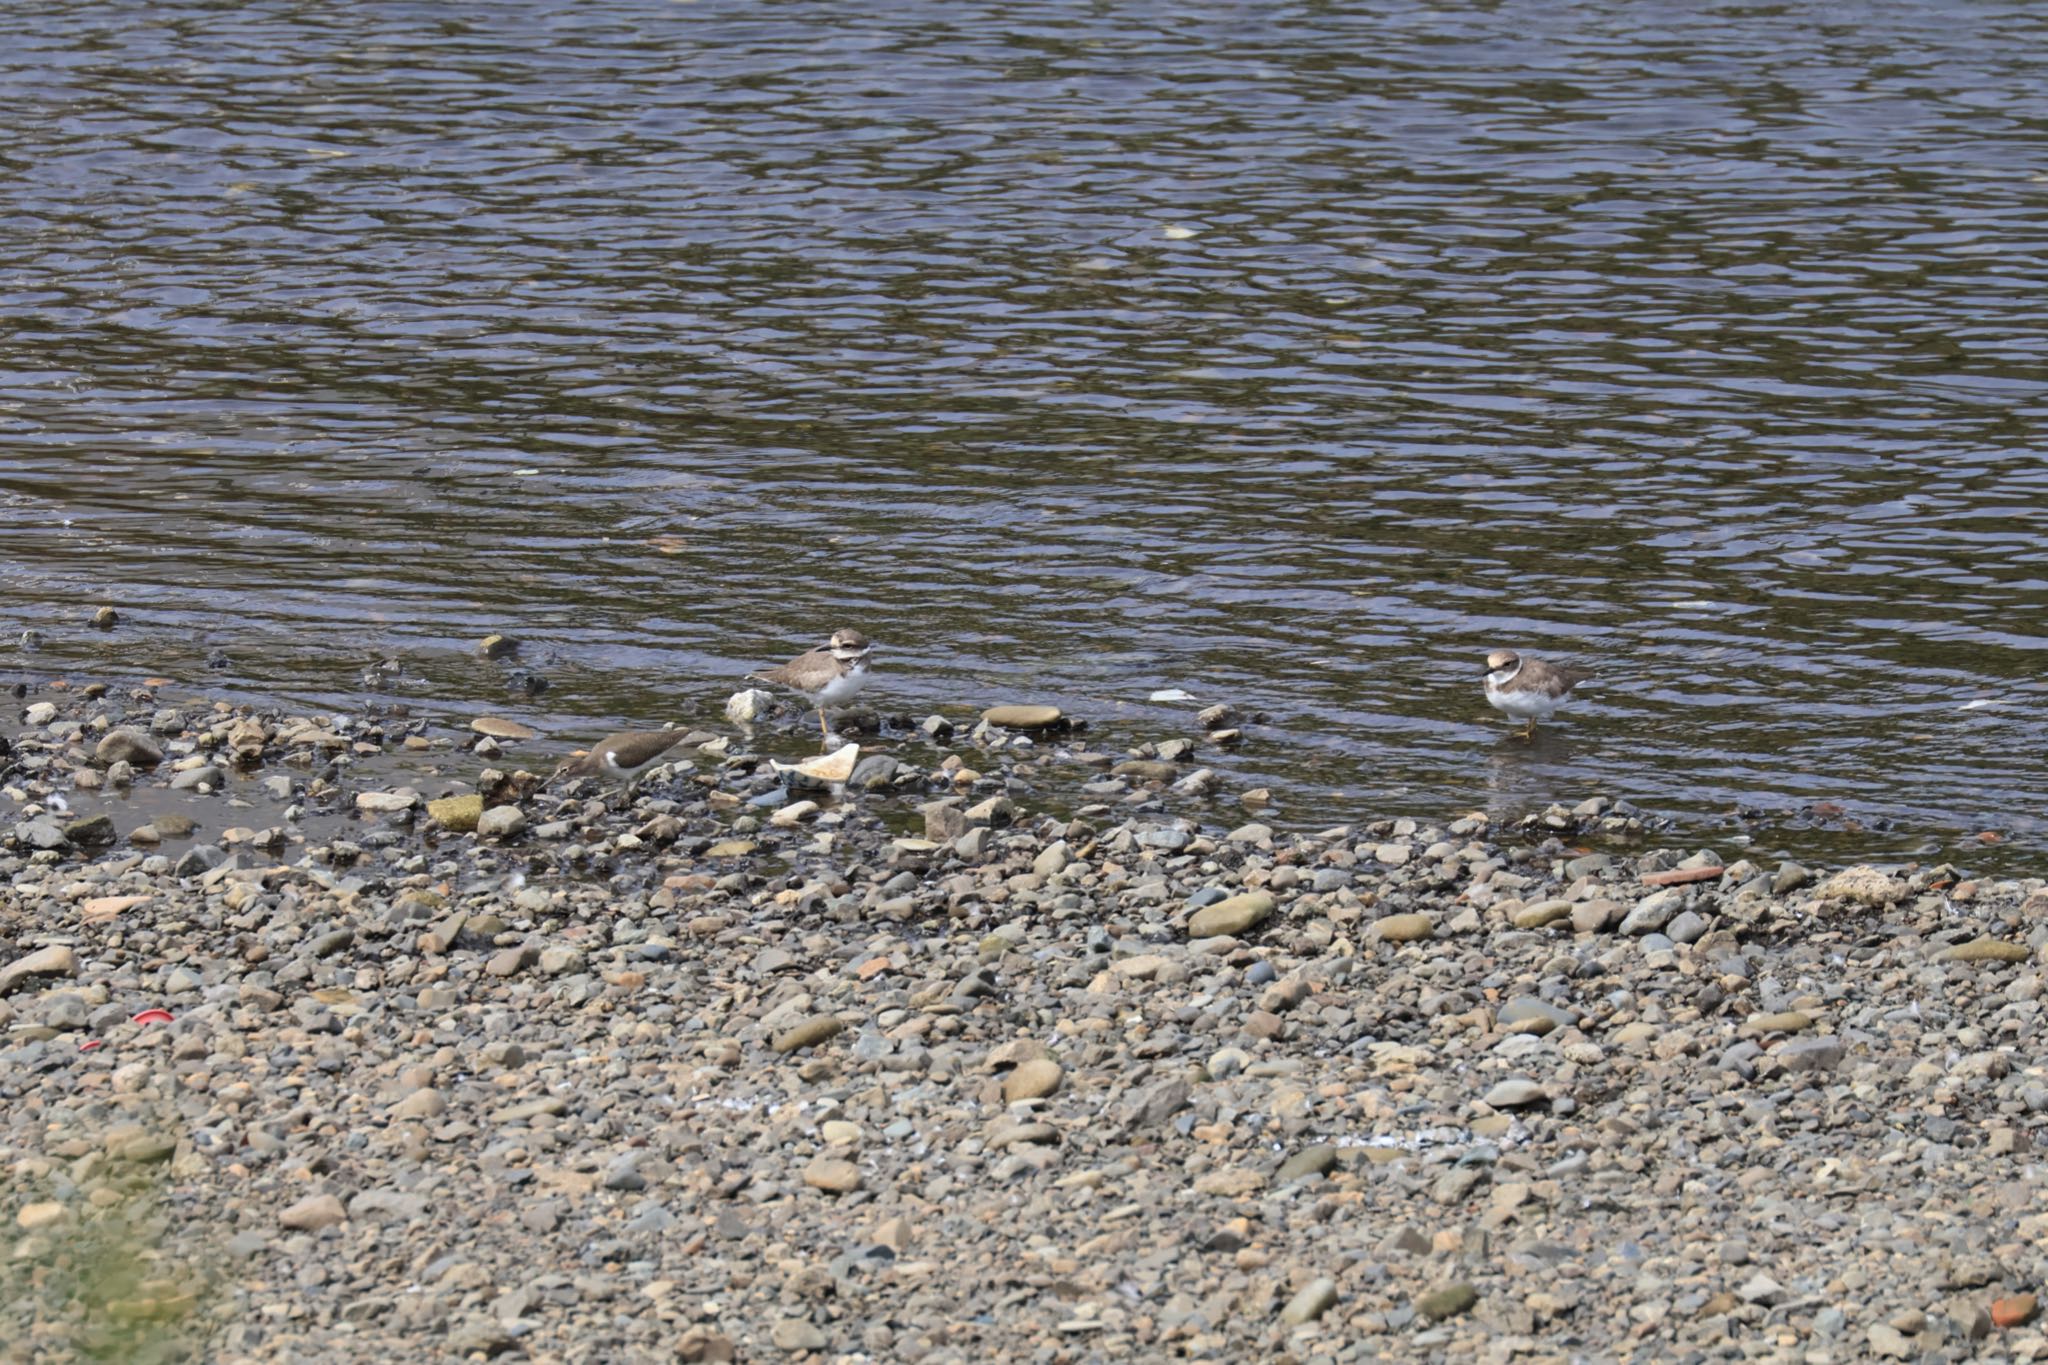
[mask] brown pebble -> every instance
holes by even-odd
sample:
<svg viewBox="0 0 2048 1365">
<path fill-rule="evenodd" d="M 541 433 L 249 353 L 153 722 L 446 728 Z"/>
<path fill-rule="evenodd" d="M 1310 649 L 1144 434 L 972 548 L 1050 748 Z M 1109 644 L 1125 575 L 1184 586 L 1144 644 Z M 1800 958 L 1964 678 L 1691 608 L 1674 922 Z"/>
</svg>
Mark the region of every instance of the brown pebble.
<svg viewBox="0 0 2048 1365">
<path fill-rule="evenodd" d="M 844 1030 L 844 1021 L 832 1015 L 820 1015 L 804 1020 L 777 1035 L 772 1042 L 773 1051 L 787 1053 L 811 1047 L 826 1041 Z"/>
<path fill-rule="evenodd" d="M 2029 949 L 2023 944 L 1987 937 L 1979 937 L 1968 942 L 1952 946 L 1934 955 L 1938 961 L 1985 962 L 2023 962 L 2031 955 Z"/>
<path fill-rule="evenodd" d="M 861 1188 L 862 1176 L 859 1168 L 849 1161 L 821 1158 L 810 1162 L 803 1172 L 804 1182 L 811 1187 L 832 1193 L 848 1193 Z"/>
<path fill-rule="evenodd" d="M 1379 938 L 1389 942 L 1409 942 L 1430 938 L 1434 933 L 1434 924 L 1428 915 L 1417 913 L 1407 913 L 1388 916 L 1375 922 L 1373 928 Z"/>
<path fill-rule="evenodd" d="M 1023 1062 L 1004 1079 L 1003 1088 L 1005 1101 L 1011 1103 L 1048 1096 L 1057 1090 L 1064 1076 L 1063 1068 L 1056 1062 L 1041 1058 Z"/>
<path fill-rule="evenodd" d="M 323 1194 L 301 1199 L 280 1213 L 280 1223 L 285 1227 L 299 1230 L 316 1231 L 346 1221 L 346 1209 L 335 1195 Z"/>
</svg>

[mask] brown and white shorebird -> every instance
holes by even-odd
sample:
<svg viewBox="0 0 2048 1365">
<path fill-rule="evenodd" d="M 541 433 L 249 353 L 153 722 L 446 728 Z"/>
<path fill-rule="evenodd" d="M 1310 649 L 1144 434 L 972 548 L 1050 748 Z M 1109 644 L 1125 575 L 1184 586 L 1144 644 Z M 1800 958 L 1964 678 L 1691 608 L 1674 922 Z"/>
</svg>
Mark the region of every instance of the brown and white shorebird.
<svg viewBox="0 0 2048 1365">
<path fill-rule="evenodd" d="M 755 679 L 794 690 L 809 697 L 818 710 L 821 734 L 827 743 L 831 736 L 824 709 L 849 699 L 869 682 L 872 643 L 856 629 L 839 629 L 823 647 L 810 650 L 787 663 L 749 676 Z"/>
<path fill-rule="evenodd" d="M 1592 679 L 1590 673 L 1562 667 L 1504 648 L 1488 655 L 1484 689 L 1487 702 L 1511 718 L 1527 722 L 1525 737 L 1533 737 L 1538 720 L 1546 720 L 1563 705 L 1574 686 Z"/>
<path fill-rule="evenodd" d="M 564 761 L 551 776 L 550 783 L 584 777 L 611 777 L 623 779 L 628 789 L 639 775 L 653 766 L 685 737 L 685 731 L 671 729 L 654 731 L 622 731 L 609 736 L 594 745 L 586 752 Z"/>
</svg>

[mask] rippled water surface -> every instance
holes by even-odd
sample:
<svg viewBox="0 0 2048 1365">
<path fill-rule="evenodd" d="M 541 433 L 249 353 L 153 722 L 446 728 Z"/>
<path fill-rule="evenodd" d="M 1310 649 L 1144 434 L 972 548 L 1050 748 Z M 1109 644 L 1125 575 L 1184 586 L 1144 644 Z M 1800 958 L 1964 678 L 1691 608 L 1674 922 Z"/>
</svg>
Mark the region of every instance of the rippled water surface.
<svg viewBox="0 0 2048 1365">
<path fill-rule="evenodd" d="M 450 715 L 511 708 L 574 738 L 618 722 L 709 719 L 737 675 L 853 623 L 885 644 L 880 702 L 902 711 L 1050 699 L 1130 739 L 1186 733 L 1188 709 L 1146 700 L 1166 687 L 1268 713 L 1224 768 L 1233 788 L 1272 785 L 1289 822 L 1525 807 L 1599 791 L 1691 816 L 1703 839 L 1748 827 L 1765 850 L 2034 859 L 2044 839 L 2048 353 L 2048 19 L 2020 5 L 1540 3 L 1483 5 L 895 4 L 529 0 L 490 5 L 22 1 L 0 66 L 0 627 L 43 631 L 40 651 L 0 654 L 13 674 L 157 672 L 243 694 L 340 705 L 366 693 L 365 665 L 400 663 L 376 688 Z M 1505 642 L 1597 669 L 1602 683 L 1532 745 L 1509 739 L 1478 693 L 1483 653 Z M 491 629 L 519 635 L 552 689 L 517 707 L 469 645 Z M 127 619 L 104 636 L 83 622 L 105 600 Z"/>
</svg>

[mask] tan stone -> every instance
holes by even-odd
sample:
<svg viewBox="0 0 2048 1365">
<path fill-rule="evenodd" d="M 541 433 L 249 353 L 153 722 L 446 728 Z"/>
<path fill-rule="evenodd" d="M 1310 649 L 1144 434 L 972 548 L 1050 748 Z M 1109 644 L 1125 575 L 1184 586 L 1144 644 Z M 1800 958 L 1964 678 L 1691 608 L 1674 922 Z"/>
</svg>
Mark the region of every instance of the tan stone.
<svg viewBox="0 0 2048 1365">
<path fill-rule="evenodd" d="M 77 966 L 75 950 L 66 945 L 50 945 L 17 959 L 0 970 L 0 996 L 4 996 L 27 978 L 39 976 L 72 976 L 76 974 Z"/>
<path fill-rule="evenodd" d="M 1276 900 L 1270 892 L 1247 893 L 1220 901 L 1196 911 L 1189 921 L 1188 931 L 1191 938 L 1204 938 L 1225 935 L 1240 936 L 1264 921 L 1276 908 Z"/>
<path fill-rule="evenodd" d="M 335 1195 L 323 1194 L 301 1199 L 280 1213 L 280 1221 L 283 1226 L 298 1230 L 317 1231 L 346 1221 L 347 1215 L 342 1203 Z"/>
<path fill-rule="evenodd" d="M 16 1216 L 17 1225 L 26 1230 L 35 1231 L 51 1227 L 65 1220 L 68 1215 L 66 1207 L 61 1203 L 53 1201 L 27 1203 L 21 1207 Z"/>
<path fill-rule="evenodd" d="M 1011 1103 L 1044 1097 L 1055 1092 L 1063 1080 L 1064 1072 L 1059 1063 L 1048 1059 L 1040 1058 L 1023 1062 L 1004 1079 L 1003 1088 L 1005 1101 Z"/>
<path fill-rule="evenodd" d="M 1570 902 L 1559 899 L 1553 899 L 1526 906 L 1514 912 L 1510 920 L 1517 928 L 1526 929 L 1540 928 L 1571 916 L 1573 907 Z"/>
<path fill-rule="evenodd" d="M 810 1186 L 830 1193 L 843 1194 L 859 1189 L 862 1184 L 862 1173 L 852 1162 L 836 1159 L 820 1158 L 809 1163 L 803 1173 L 804 1182 Z"/>
<path fill-rule="evenodd" d="M 1058 723 L 1063 717 L 1059 708 L 1048 705 L 1002 705 L 985 710 L 981 719 L 992 726 L 1015 729 L 1033 729 L 1049 727 Z"/>
<path fill-rule="evenodd" d="M 394 1116 L 402 1118 L 426 1118 L 438 1116 L 446 1111 L 446 1098 L 439 1090 L 432 1087 L 424 1087 L 407 1096 L 394 1107 Z"/>
<path fill-rule="evenodd" d="M 1435 929 L 1434 923 L 1429 916 L 1419 913 L 1391 915 L 1375 922 L 1372 928 L 1381 940 L 1391 942 L 1408 942 L 1427 939 L 1433 936 Z"/>
<path fill-rule="evenodd" d="M 774 1038 L 772 1046 L 777 1053 L 787 1053 L 816 1046 L 835 1036 L 845 1028 L 844 1022 L 834 1015 L 818 1015 L 802 1021 L 783 1031 Z"/>
<path fill-rule="evenodd" d="M 1936 960 L 1967 962 L 2017 962 L 2026 960 L 2031 954 L 2029 949 L 2023 944 L 1987 937 L 1980 937 L 1970 941 L 1952 946 L 1936 954 Z"/>
</svg>

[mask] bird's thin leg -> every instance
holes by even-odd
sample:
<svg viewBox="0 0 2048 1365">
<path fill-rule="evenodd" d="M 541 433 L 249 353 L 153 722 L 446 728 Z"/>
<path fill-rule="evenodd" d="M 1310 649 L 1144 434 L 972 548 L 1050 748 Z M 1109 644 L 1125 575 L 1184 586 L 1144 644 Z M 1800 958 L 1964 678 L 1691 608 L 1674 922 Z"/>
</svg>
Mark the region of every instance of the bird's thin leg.
<svg viewBox="0 0 2048 1365">
<path fill-rule="evenodd" d="M 1533 741 L 1536 730 L 1536 720 L 1532 715 L 1527 722 L 1526 728 L 1523 733 L 1523 739 Z"/>
<path fill-rule="evenodd" d="M 831 735 L 826 719 L 824 708 L 820 706 L 818 712 L 821 730 L 821 743 L 829 742 Z"/>
</svg>

